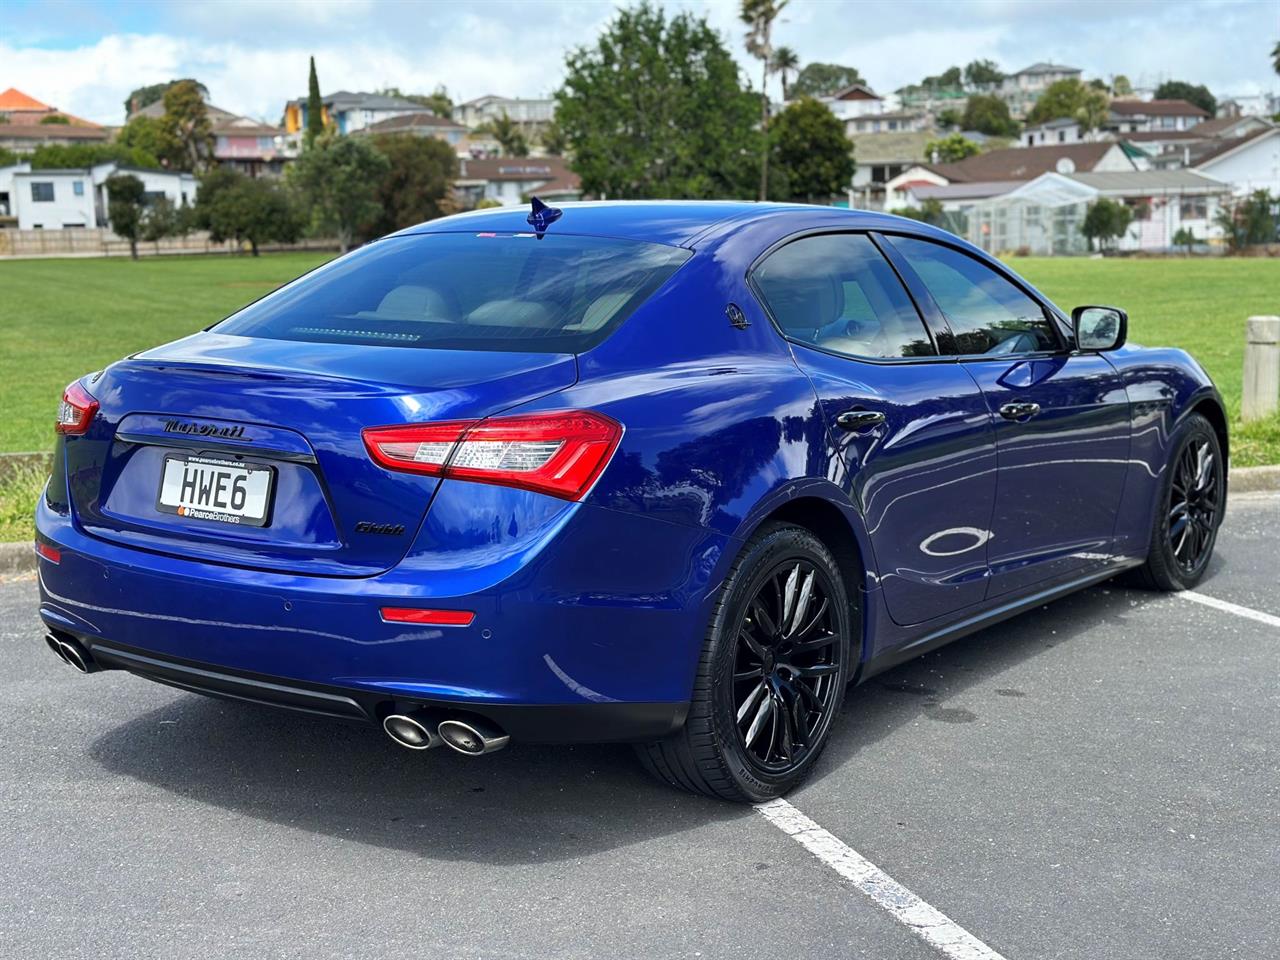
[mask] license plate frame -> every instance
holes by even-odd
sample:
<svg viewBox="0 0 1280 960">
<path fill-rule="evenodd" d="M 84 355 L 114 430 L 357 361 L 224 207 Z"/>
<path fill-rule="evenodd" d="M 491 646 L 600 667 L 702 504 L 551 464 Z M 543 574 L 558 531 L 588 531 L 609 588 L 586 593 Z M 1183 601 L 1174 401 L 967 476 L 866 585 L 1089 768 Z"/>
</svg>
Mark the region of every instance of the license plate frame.
<svg viewBox="0 0 1280 960">
<path fill-rule="evenodd" d="M 164 456 L 155 501 L 156 511 L 204 523 L 238 526 L 266 527 L 270 524 L 273 511 L 277 468 L 270 464 L 252 460 L 245 460 L 201 453 L 171 453 Z M 265 475 L 265 488 L 262 492 L 263 507 L 260 517 L 226 508 L 163 502 L 171 463 L 191 464 L 212 470 L 230 470 L 248 474 L 249 478 Z"/>
</svg>

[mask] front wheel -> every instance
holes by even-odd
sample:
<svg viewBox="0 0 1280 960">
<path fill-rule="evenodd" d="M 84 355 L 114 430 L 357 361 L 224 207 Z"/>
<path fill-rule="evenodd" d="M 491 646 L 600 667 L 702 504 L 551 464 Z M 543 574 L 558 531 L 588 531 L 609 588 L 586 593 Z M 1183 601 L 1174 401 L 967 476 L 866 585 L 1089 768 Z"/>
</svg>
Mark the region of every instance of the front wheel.
<svg viewBox="0 0 1280 960">
<path fill-rule="evenodd" d="M 1140 582 L 1153 590 L 1178 591 L 1192 588 L 1203 578 L 1212 555 L 1225 504 L 1225 466 L 1218 436 L 1207 419 L 1198 414 L 1192 414 L 1175 430 L 1170 445 L 1171 455 L 1160 489 L 1147 561 L 1137 572 Z"/>
<path fill-rule="evenodd" d="M 650 772 L 669 784 L 714 797 L 741 802 L 759 802 L 783 795 L 807 776 L 825 746 L 848 684 L 855 618 L 839 566 L 826 546 L 806 528 L 781 523 L 764 529 L 749 541 L 722 588 L 700 658 L 688 718 L 682 730 L 663 740 L 638 746 L 639 759 Z"/>
</svg>

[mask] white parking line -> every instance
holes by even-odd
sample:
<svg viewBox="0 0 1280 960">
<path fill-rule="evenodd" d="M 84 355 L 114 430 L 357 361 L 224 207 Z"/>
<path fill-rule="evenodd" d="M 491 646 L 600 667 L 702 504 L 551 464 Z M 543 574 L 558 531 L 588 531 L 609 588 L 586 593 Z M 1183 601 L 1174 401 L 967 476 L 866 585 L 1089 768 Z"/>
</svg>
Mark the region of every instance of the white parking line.
<svg viewBox="0 0 1280 960">
<path fill-rule="evenodd" d="M 757 805 L 755 809 L 774 825 L 790 836 L 818 859 L 849 881 L 861 892 L 926 942 L 952 960 L 1004 960 L 1004 957 L 889 876 L 842 841 L 816 823 L 783 798 Z"/>
<path fill-rule="evenodd" d="M 1280 617 L 1203 594 L 1192 591 L 1179 591 L 1174 596 L 1275 627 L 1280 628 Z"/>
</svg>

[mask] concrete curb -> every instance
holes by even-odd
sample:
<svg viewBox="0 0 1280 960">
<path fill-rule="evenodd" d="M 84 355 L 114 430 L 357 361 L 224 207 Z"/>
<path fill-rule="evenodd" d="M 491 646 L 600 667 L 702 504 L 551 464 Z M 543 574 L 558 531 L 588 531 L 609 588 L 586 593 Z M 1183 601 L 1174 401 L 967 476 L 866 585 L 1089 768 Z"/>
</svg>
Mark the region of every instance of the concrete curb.
<svg viewBox="0 0 1280 960">
<path fill-rule="evenodd" d="M 1280 492 L 1280 465 L 1231 469 L 1229 476 L 1229 489 L 1232 494 L 1241 493 Z M 0 576 L 35 572 L 37 560 L 32 544 L 25 541 L 17 543 L 0 543 Z"/>
</svg>

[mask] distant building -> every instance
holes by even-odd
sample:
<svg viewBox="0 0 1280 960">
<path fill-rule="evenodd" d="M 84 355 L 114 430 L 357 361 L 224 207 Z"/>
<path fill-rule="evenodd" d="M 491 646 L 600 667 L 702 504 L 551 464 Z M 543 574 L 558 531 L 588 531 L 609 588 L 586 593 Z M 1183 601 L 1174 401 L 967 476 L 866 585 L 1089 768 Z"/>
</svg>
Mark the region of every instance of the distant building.
<svg viewBox="0 0 1280 960">
<path fill-rule="evenodd" d="M 1038 62 L 1007 76 L 994 90 L 995 95 L 1005 102 L 1015 117 L 1024 117 L 1031 109 L 1044 91 L 1053 84 L 1062 80 L 1080 79 L 1082 72 L 1079 68 L 1045 62 Z"/>
<path fill-rule="evenodd" d="M 372 93 L 339 91 L 322 97 L 322 113 L 326 125 L 332 124 L 340 134 L 350 134 L 384 120 L 417 113 L 431 113 L 429 108 L 402 97 Z M 288 101 L 285 108 L 285 128 L 288 134 L 299 134 L 307 129 L 307 97 Z"/>
<path fill-rule="evenodd" d="M 456 147 L 464 140 L 468 132 L 466 127 L 455 121 L 439 117 L 429 113 L 414 113 L 382 120 L 357 132 L 363 135 L 407 134 L 438 139 Z"/>
<path fill-rule="evenodd" d="M 1123 172 L 1137 169 L 1135 162 L 1123 145 L 1115 142 L 1096 142 L 1034 147 L 1017 147 L 994 150 L 953 163 L 922 163 L 913 165 L 885 184 L 885 208 L 890 209 L 910 205 L 908 194 L 917 187 L 962 184 L 994 185 L 988 195 L 1000 195 L 1046 172 L 1069 174 L 1079 172 Z"/>
<path fill-rule="evenodd" d="M 922 162 L 925 146 L 937 133 L 930 131 L 865 133 L 851 136 L 856 164 L 852 185 L 855 206 L 865 209 L 884 209 L 885 184 L 907 169 Z"/>
<path fill-rule="evenodd" d="M 504 115 L 526 130 L 540 130 L 554 119 L 555 101 L 549 98 L 524 99 L 503 97 L 495 95 L 486 95 L 467 102 L 455 105 L 453 109 L 453 119 L 469 129 L 501 119 Z"/>
<path fill-rule="evenodd" d="M 1103 130 L 1120 135 L 1142 132 L 1188 130 L 1211 117 L 1207 111 L 1187 101 L 1178 99 L 1142 101 L 1125 99 L 1111 101 L 1108 119 L 1103 126 Z"/>
<path fill-rule="evenodd" d="M 199 184 L 193 174 L 126 167 L 111 162 L 84 169 L 32 169 L 29 163 L 0 169 L 0 206 L 8 207 L 8 215 L 15 218 L 18 230 L 110 227 L 106 183 L 110 176 L 119 173 L 135 176 L 144 184 L 144 201 L 149 204 L 163 197 L 177 208 L 195 203 Z"/>
<path fill-rule="evenodd" d="M 105 143 L 111 134 L 106 128 L 58 110 L 14 88 L 10 88 L 0 93 L 0 147 L 19 153 L 32 153 L 38 146 L 88 143 Z"/>
<path fill-rule="evenodd" d="M 214 157 L 220 166 L 232 168 L 250 176 L 280 176 L 288 162 L 297 157 L 296 139 L 288 137 L 284 128 L 274 126 L 236 114 L 211 104 L 206 104 L 206 110 L 215 140 Z M 158 119 L 165 114 L 164 101 L 157 101 L 131 113 L 130 120 L 142 116 Z"/>
<path fill-rule="evenodd" d="M 851 137 L 858 134 L 875 133 L 917 132 L 929 130 L 932 125 L 928 116 L 922 112 L 902 110 L 889 112 L 861 114 L 850 118 L 845 121 L 846 134 Z"/>
<path fill-rule="evenodd" d="M 1025 128 L 1019 141 L 1021 146 L 1034 147 L 1083 142 L 1085 138 L 1078 122 L 1070 118 L 1058 118 L 1043 123 Z"/>
<path fill-rule="evenodd" d="M 454 185 L 456 197 L 464 207 L 473 207 L 483 199 L 506 205 L 525 203 L 529 196 L 536 193 L 543 200 L 576 200 L 582 196 L 580 177 L 569 169 L 561 157 L 528 158 L 507 157 L 503 158 L 459 158 L 459 173 Z"/>
</svg>

